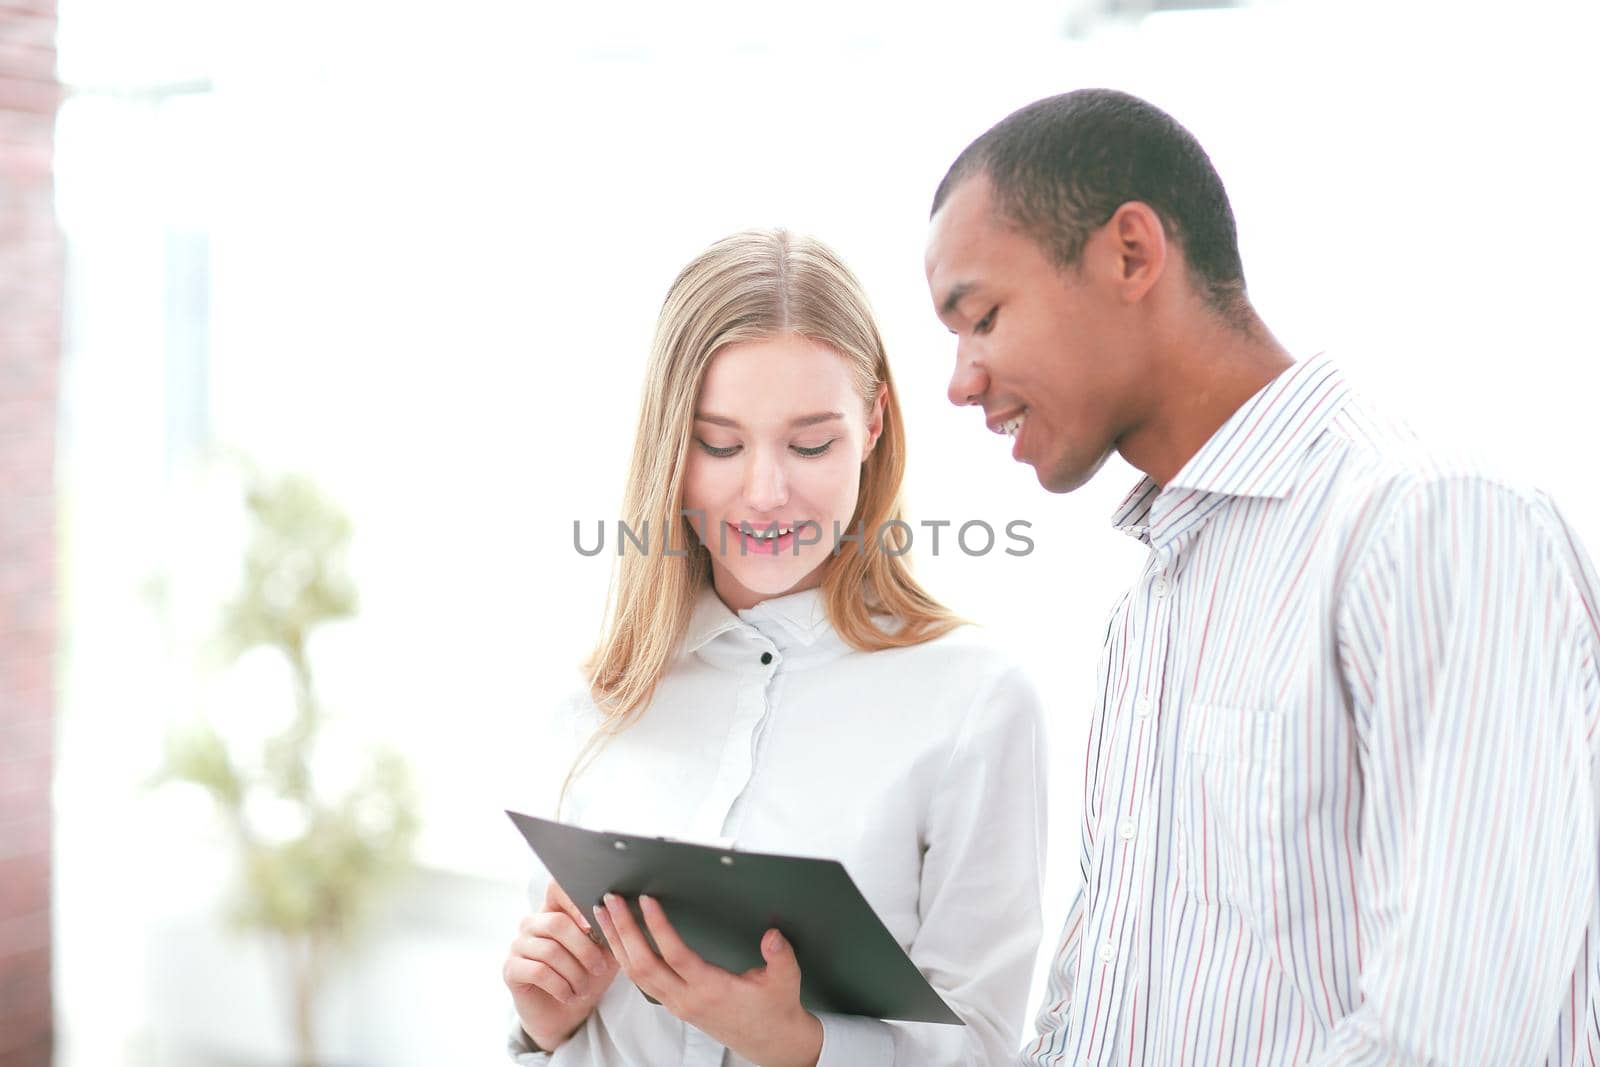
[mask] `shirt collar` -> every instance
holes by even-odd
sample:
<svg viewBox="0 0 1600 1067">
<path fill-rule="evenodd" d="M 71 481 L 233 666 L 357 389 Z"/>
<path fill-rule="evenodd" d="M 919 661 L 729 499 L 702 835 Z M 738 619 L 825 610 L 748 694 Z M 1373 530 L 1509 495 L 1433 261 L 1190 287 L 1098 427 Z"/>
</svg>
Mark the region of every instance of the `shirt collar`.
<svg viewBox="0 0 1600 1067">
<path fill-rule="evenodd" d="M 725 606 L 708 581 L 697 595 L 691 614 L 684 641 L 684 652 L 692 653 L 725 632 L 739 628 L 741 621 Z"/>
<path fill-rule="evenodd" d="M 709 583 L 698 594 L 686 633 L 684 649 L 693 654 L 720 638 L 734 635 L 764 638 L 780 652 L 845 645 L 828 618 L 822 589 L 811 589 L 768 599 L 736 613 L 728 609 Z"/>
<path fill-rule="evenodd" d="M 1341 370 L 1324 354 L 1291 365 L 1249 398 L 1196 452 L 1164 488 L 1146 476 L 1132 489 L 1112 517 L 1115 527 L 1159 548 L 1203 521 L 1220 504 L 1230 497 L 1285 498 L 1292 492 L 1305 453 L 1346 399 L 1351 390 Z"/>
<path fill-rule="evenodd" d="M 769 599 L 737 613 L 740 619 L 753 626 L 782 650 L 813 646 L 823 642 L 834 633 L 828 616 L 822 591 L 816 588 Z"/>
</svg>

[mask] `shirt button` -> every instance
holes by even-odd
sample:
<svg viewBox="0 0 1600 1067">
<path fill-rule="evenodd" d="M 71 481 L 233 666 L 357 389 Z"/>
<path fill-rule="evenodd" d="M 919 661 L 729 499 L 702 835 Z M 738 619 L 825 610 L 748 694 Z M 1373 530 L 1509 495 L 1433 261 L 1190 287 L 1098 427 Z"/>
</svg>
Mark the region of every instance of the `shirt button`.
<svg viewBox="0 0 1600 1067">
<path fill-rule="evenodd" d="M 1152 593 L 1158 599 L 1164 599 L 1169 591 L 1169 582 L 1165 576 L 1157 576 L 1152 584 Z"/>
<path fill-rule="evenodd" d="M 1100 946 L 1098 954 L 1102 962 L 1110 963 L 1114 956 L 1114 948 L 1112 944 L 1108 942 Z"/>
<path fill-rule="evenodd" d="M 1136 699 L 1135 708 L 1137 716 L 1141 718 L 1147 717 L 1151 713 L 1153 706 L 1153 702 L 1149 696 L 1141 696 Z"/>
<path fill-rule="evenodd" d="M 773 658 L 771 652 L 763 652 L 760 657 L 760 661 L 763 665 L 767 665 L 771 663 Z"/>
<path fill-rule="evenodd" d="M 1136 831 L 1135 822 L 1131 819 L 1124 819 L 1120 825 L 1119 830 L 1120 836 L 1125 840 L 1131 840 L 1134 836 Z"/>
</svg>

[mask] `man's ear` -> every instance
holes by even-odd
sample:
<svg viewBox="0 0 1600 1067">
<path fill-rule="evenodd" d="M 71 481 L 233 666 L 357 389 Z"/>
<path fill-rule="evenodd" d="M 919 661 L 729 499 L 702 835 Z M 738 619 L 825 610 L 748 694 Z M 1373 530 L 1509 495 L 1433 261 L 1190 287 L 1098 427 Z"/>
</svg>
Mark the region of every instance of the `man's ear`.
<svg viewBox="0 0 1600 1067">
<path fill-rule="evenodd" d="M 876 394 L 868 413 L 866 438 L 864 444 L 861 460 L 863 464 L 870 455 L 883 431 L 884 425 L 888 387 L 886 383 L 879 383 Z"/>
<path fill-rule="evenodd" d="M 1142 299 L 1160 279 L 1167 265 L 1169 252 L 1168 235 L 1160 217 L 1149 205 L 1139 201 L 1129 201 L 1119 207 L 1097 236 L 1102 238 L 1101 253 L 1113 286 L 1124 303 L 1133 304 Z"/>
</svg>

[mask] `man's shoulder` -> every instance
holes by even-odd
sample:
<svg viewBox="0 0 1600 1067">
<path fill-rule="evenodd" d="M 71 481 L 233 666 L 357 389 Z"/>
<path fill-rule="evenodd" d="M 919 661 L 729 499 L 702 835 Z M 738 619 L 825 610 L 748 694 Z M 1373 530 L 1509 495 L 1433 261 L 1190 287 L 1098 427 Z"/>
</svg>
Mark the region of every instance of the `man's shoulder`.
<svg viewBox="0 0 1600 1067">
<path fill-rule="evenodd" d="M 1406 421 L 1356 399 L 1344 406 L 1329 426 L 1330 446 L 1340 453 L 1330 475 L 1339 482 L 1339 499 L 1345 509 L 1370 510 L 1374 504 L 1422 499 L 1432 495 L 1442 499 L 1484 496 L 1515 500 L 1530 511 L 1547 512 L 1549 496 L 1524 475 L 1496 460 L 1471 442 L 1419 434 Z"/>
<path fill-rule="evenodd" d="M 1381 545 L 1389 545 L 1394 552 L 1412 559 L 1426 545 L 1475 546 L 1500 558 L 1525 560 L 1538 552 L 1558 557 L 1587 583 L 1593 582 L 1593 570 L 1553 497 L 1523 473 L 1499 461 L 1470 442 L 1416 433 L 1407 422 L 1354 397 L 1329 425 L 1309 468 L 1318 471 L 1300 487 L 1319 502 L 1319 540 L 1339 564 L 1338 572 L 1348 577 L 1379 557 Z"/>
</svg>

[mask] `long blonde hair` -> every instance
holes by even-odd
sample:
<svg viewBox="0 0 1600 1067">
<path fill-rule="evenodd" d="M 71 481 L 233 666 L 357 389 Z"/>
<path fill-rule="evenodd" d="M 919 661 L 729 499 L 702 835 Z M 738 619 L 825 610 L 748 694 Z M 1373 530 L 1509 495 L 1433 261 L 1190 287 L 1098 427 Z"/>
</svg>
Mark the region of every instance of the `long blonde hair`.
<svg viewBox="0 0 1600 1067">
<path fill-rule="evenodd" d="M 962 622 L 914 581 L 904 555 L 909 528 L 902 518 L 901 488 L 905 462 L 905 435 L 883 343 L 860 283 L 836 255 L 818 240 L 778 229 L 740 232 L 716 242 L 683 268 L 669 290 L 659 315 L 646 376 L 622 512 L 628 527 L 658 541 L 667 530 L 673 552 L 623 553 L 615 567 L 602 637 L 586 664 L 591 696 L 604 720 L 567 775 L 561 795 L 597 752 L 601 742 L 637 721 L 678 651 L 698 593 L 710 582 L 710 554 L 682 512 L 683 481 L 697 399 L 709 361 L 726 345 L 796 334 L 828 346 L 845 359 L 864 407 L 871 407 L 881 384 L 887 389 L 882 434 L 862 467 L 859 500 L 846 532 L 865 534 L 846 543 L 826 562 L 822 588 L 829 621 L 849 645 L 863 652 L 915 645 L 942 635 Z M 872 615 L 887 615 L 894 624 L 886 630 Z"/>
</svg>

